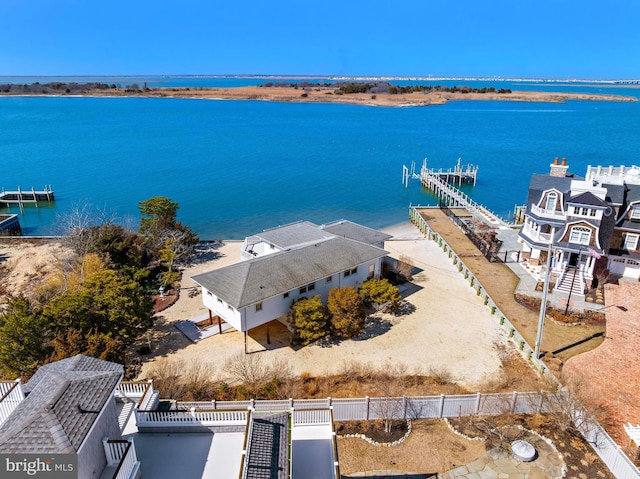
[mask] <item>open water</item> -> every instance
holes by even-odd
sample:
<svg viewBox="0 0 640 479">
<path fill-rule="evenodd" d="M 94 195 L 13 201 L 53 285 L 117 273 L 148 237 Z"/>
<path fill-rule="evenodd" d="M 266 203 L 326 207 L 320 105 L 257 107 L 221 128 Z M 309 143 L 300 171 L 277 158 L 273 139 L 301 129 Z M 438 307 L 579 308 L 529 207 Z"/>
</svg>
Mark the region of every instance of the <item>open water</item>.
<svg viewBox="0 0 640 479">
<path fill-rule="evenodd" d="M 62 234 L 60 224 L 71 209 L 88 206 L 135 228 L 139 220 L 137 202 L 160 194 L 180 203 L 179 219 L 199 233 L 202 239 L 238 239 L 258 231 L 301 219 L 320 223 L 346 218 L 378 229 L 407 220 L 408 204 L 434 204 L 434 200 L 414 179 L 406 189 L 401 184 L 402 165 L 415 161 L 417 170 L 426 156 L 430 167 L 448 169 L 459 159 L 479 166 L 478 185 L 462 187 L 472 198 L 507 218 L 515 205 L 524 203 L 531 173 L 546 173 L 554 157 L 567 157 L 570 171 L 583 176 L 588 164 L 639 165 L 640 139 L 640 102 L 569 102 L 564 104 L 479 101 L 459 101 L 437 106 L 394 108 L 330 104 L 279 103 L 243 101 L 120 98 L 0 97 L 0 186 L 8 190 L 52 185 L 57 199 L 52 207 L 27 208 L 20 218 L 25 235 Z M 439 81 L 431 83 L 521 89 L 536 89 L 640 95 L 640 89 L 602 84 L 491 83 L 472 81 Z M 148 86 L 233 86 L 265 83 L 265 78 L 104 78 L 73 79 L 124 84 L 148 82 Z M 14 79 L 0 78 L 0 82 L 29 83 L 48 79 Z M 16 207 L 0 211 L 20 212 Z"/>
</svg>

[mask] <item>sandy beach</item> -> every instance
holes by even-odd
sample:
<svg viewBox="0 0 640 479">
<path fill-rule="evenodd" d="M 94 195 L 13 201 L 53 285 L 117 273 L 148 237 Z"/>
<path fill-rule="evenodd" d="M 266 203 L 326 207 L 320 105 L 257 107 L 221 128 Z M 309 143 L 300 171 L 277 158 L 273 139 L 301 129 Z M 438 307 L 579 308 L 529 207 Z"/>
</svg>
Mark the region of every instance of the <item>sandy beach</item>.
<svg viewBox="0 0 640 479">
<path fill-rule="evenodd" d="M 407 223 L 384 230 L 395 237 L 384 245 L 392 257 L 408 256 L 416 268 L 413 285 L 402 290 L 406 302 L 404 313 L 396 316 L 377 314 L 370 318 L 362 335 L 356 339 L 325 343 L 321 341 L 295 350 L 289 346 L 285 327 L 271 326 L 269 345 L 266 338 L 266 327 L 257 328 L 250 333 L 249 349 L 269 361 L 288 364 L 294 374 L 327 375 L 360 364 L 381 369 L 397 366 L 409 373 L 423 374 L 444 373 L 464 387 L 473 390 L 501 381 L 501 360 L 512 349 L 494 317 L 442 251 L 433 241 L 425 239 L 413 225 Z M 207 313 L 198 289 L 191 276 L 240 261 L 240 242 L 225 242 L 212 246 L 184 270 L 180 298 L 175 304 L 161 313 L 152 338 L 153 358 L 146 357 L 141 377 L 152 376 L 153 367 L 162 360 L 207 363 L 213 378 L 225 378 L 222 364 L 244 351 L 244 335 L 231 329 L 193 344 L 174 326 L 174 322 Z"/>
<path fill-rule="evenodd" d="M 464 101 L 469 100 L 563 103 L 571 100 L 594 101 L 616 101 L 633 102 L 638 101 L 636 97 L 606 94 L 526 91 L 513 91 L 509 93 L 472 93 L 438 91 L 391 94 L 387 93 L 356 93 L 334 94 L 335 88 L 319 87 L 312 87 L 305 89 L 298 89 L 291 87 L 276 87 L 247 86 L 228 88 L 152 88 L 134 91 L 122 88 L 108 89 L 93 89 L 54 96 L 138 97 L 161 98 L 251 100 L 258 100 L 278 102 L 327 103 L 341 103 L 373 106 L 400 107 L 437 105 L 452 101 Z M 17 94 L 0 92 L 0 96 L 12 96 Z M 48 96 L 41 94 L 33 94 L 32 96 Z"/>
</svg>

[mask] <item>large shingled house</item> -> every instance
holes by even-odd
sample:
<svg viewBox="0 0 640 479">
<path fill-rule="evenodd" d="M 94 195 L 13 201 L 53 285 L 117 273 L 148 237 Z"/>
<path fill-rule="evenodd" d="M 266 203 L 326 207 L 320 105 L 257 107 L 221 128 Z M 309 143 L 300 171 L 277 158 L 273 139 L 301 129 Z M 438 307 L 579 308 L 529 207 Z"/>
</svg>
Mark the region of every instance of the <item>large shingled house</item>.
<svg viewBox="0 0 640 479">
<path fill-rule="evenodd" d="M 569 174 L 565 158 L 560 163 L 556 157 L 548 175 L 533 174 L 530 182 L 524 222 L 519 234 L 525 260 L 535 266 L 546 263 L 548 251 L 551 251 L 552 280 L 555 284 L 555 291 L 581 295 L 593 284 L 597 261 L 614 276 L 638 279 L 640 272 L 640 251 L 638 239 L 640 235 L 640 167 L 588 167 L 585 178 Z"/>
</svg>

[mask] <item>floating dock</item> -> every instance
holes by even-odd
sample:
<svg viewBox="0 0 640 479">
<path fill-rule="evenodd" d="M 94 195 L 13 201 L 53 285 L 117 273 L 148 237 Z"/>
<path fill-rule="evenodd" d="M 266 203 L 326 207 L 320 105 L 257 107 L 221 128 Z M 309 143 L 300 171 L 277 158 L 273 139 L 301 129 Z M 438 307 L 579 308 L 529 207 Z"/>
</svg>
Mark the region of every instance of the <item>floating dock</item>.
<svg viewBox="0 0 640 479">
<path fill-rule="evenodd" d="M 33 187 L 29 190 L 22 190 L 19 186 L 17 190 L 8 191 L 3 188 L 0 192 L 0 206 L 9 206 L 13 204 L 17 204 L 22 212 L 26 204 L 32 204 L 38 207 L 38 202 L 51 202 L 55 199 L 53 190 L 50 185 L 45 185 L 44 190 L 37 190 Z"/>
</svg>

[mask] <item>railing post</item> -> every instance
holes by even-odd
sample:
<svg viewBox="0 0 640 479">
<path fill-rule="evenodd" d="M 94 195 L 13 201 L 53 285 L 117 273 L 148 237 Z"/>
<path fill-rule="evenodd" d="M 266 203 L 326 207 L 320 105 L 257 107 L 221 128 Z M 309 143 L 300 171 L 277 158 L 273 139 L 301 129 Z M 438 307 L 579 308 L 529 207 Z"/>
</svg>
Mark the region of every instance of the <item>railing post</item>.
<svg viewBox="0 0 640 479">
<path fill-rule="evenodd" d="M 481 397 L 481 393 L 479 392 L 477 392 L 476 396 L 475 413 L 478 414 L 480 410 Z"/>
<path fill-rule="evenodd" d="M 442 418 L 443 416 L 444 408 L 444 404 L 445 398 L 444 394 L 441 394 L 440 396 L 439 415 L 438 417 Z"/>
<path fill-rule="evenodd" d="M 406 419 L 407 415 L 407 406 L 408 400 L 406 395 L 403 395 L 403 419 L 407 420 Z"/>
<path fill-rule="evenodd" d="M 330 408 L 334 407 L 332 405 L 332 399 L 331 397 L 327 397 L 327 406 Z"/>
<path fill-rule="evenodd" d="M 517 400 L 517 391 L 515 391 L 513 392 L 513 396 L 512 413 L 514 413 L 515 415 Z"/>
<path fill-rule="evenodd" d="M 366 396 L 365 401 L 366 399 L 366 420 L 369 420 L 370 414 L 369 415 L 370 404 L 370 400 L 369 396 Z"/>
</svg>

